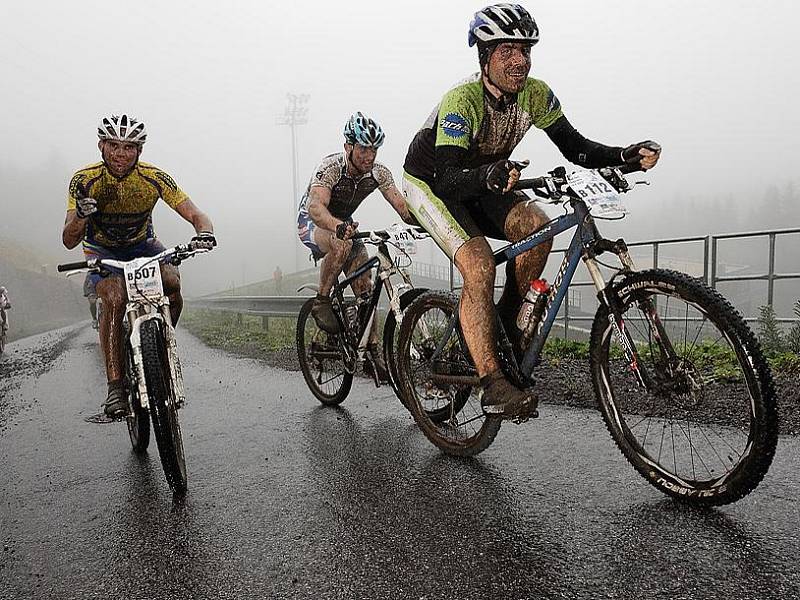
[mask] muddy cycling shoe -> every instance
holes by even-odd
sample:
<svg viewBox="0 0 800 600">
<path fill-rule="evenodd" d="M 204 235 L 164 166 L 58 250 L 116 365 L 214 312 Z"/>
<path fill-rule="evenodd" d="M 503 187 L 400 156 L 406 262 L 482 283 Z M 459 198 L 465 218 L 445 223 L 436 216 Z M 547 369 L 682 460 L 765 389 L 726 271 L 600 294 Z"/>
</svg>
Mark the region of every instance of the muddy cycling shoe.
<svg viewBox="0 0 800 600">
<path fill-rule="evenodd" d="M 539 401 L 530 390 L 521 390 L 508 381 L 502 373 L 498 371 L 480 379 L 484 392 L 481 401 L 482 408 L 486 414 L 498 416 L 518 422 L 523 422 L 529 419 L 538 417 L 537 405 Z"/>
<path fill-rule="evenodd" d="M 108 396 L 106 402 L 102 404 L 103 410 L 105 415 L 111 418 L 123 418 L 127 413 L 128 407 L 123 388 L 120 386 L 109 386 Z"/>
<path fill-rule="evenodd" d="M 381 351 L 376 344 L 370 344 L 367 349 L 368 351 L 368 359 L 364 364 L 364 368 L 365 372 L 376 380 L 376 384 L 389 382 L 390 376 L 386 365 L 383 359 Z"/>
<path fill-rule="evenodd" d="M 317 294 L 311 313 L 319 328 L 326 332 L 334 334 L 339 332 L 340 328 L 333 310 L 330 297 Z"/>
</svg>

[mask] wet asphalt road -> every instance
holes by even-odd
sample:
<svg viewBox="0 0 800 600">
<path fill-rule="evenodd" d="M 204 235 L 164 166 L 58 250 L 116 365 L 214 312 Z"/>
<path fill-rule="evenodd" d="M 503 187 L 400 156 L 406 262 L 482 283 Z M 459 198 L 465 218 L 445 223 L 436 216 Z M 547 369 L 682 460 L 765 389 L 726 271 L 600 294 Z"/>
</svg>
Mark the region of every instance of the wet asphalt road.
<svg viewBox="0 0 800 600">
<path fill-rule="evenodd" d="M 154 444 L 144 459 L 131 454 L 124 424 L 87 424 L 83 418 L 98 411 L 104 383 L 95 332 L 85 328 L 30 338 L 10 345 L 7 365 L 28 361 L 30 369 L 6 369 L 0 385 L 0 473 L 0 598 L 445 598 L 449 599 L 578 598 L 800 598 L 800 508 L 797 497 L 800 438 L 782 437 L 771 472 L 756 491 L 735 505 L 713 510 L 690 510 L 667 499 L 638 476 L 617 451 L 597 412 L 544 406 L 541 418 L 522 426 L 505 425 L 492 447 L 475 460 L 447 459 L 428 443 L 390 391 L 359 380 L 341 410 L 321 407 L 306 390 L 300 374 L 280 371 L 207 348 L 184 331 L 179 337 L 190 404 L 181 413 L 189 475 L 189 496 L 175 502 L 164 480 Z"/>
</svg>

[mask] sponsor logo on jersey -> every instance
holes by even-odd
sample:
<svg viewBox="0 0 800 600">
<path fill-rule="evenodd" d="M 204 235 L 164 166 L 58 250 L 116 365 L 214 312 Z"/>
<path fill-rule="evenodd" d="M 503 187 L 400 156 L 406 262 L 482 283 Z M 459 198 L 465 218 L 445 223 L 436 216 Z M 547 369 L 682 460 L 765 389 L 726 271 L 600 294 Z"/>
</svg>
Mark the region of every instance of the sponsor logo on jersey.
<svg viewBox="0 0 800 600">
<path fill-rule="evenodd" d="M 162 171 L 156 171 L 155 173 L 156 177 L 162 181 L 167 186 L 174 191 L 178 191 L 178 187 L 175 181 L 166 173 Z"/>
<path fill-rule="evenodd" d="M 455 138 L 460 138 L 470 133 L 470 125 L 464 117 L 457 113 L 449 113 L 440 121 L 440 126 L 446 135 Z"/>
</svg>

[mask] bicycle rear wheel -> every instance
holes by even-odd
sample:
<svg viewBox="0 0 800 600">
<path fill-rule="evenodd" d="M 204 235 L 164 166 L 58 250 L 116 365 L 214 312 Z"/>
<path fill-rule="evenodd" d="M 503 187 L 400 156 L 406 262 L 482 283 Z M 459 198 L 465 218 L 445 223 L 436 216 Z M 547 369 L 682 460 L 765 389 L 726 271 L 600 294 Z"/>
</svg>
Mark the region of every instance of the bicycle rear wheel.
<svg viewBox="0 0 800 600">
<path fill-rule="evenodd" d="M 172 379 L 166 337 L 163 330 L 164 326 L 160 320 L 150 319 L 142 324 L 140 328 L 142 359 L 153 427 L 161 461 L 168 483 L 175 493 L 184 493 L 187 487 L 187 476 L 181 430 L 178 418 L 174 386 Z"/>
<path fill-rule="evenodd" d="M 402 392 L 418 425 L 428 439 L 447 454 L 462 456 L 476 455 L 486 449 L 495 438 L 502 422 L 499 417 L 486 415 L 481 407 L 477 373 L 467 351 L 462 346 L 458 333 L 449 326 L 458 306 L 458 297 L 450 293 L 431 291 L 419 296 L 405 312 L 400 330 L 398 345 L 398 375 Z M 443 350 L 437 354 L 436 350 L 441 346 Z"/>
<path fill-rule="evenodd" d="M 315 298 L 310 298 L 301 308 L 297 321 L 296 338 L 299 363 L 305 380 L 313 395 L 324 405 L 340 405 L 348 395 L 352 385 L 353 373 L 347 370 L 343 354 L 339 346 L 338 336 L 329 334 L 318 327 L 311 313 Z"/>
<path fill-rule="evenodd" d="M 736 501 L 752 491 L 764 477 L 772 461 L 777 441 L 777 408 L 771 374 L 756 339 L 738 312 L 716 291 L 686 274 L 655 269 L 631 274 L 615 286 L 613 294 L 618 298 L 622 325 L 637 354 L 634 364 L 617 348 L 612 352 L 613 331 L 607 307 L 601 306 L 595 317 L 591 335 L 590 362 L 595 393 L 608 429 L 625 457 L 646 480 L 668 495 L 692 504 L 719 505 Z"/>
</svg>

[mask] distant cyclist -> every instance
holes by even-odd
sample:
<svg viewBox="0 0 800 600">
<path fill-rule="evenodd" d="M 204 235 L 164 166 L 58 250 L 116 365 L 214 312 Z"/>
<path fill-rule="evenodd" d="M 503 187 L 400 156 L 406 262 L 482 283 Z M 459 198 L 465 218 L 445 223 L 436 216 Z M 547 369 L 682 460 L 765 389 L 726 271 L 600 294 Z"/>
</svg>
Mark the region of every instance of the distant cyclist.
<svg viewBox="0 0 800 600">
<path fill-rule="evenodd" d="M 73 176 L 69 185 L 66 217 L 62 237 L 64 245 L 70 249 L 82 242 L 86 258 L 108 258 L 127 261 L 138 257 L 153 256 L 166 249 L 155 236 L 152 223 L 152 211 L 159 197 L 194 227 L 196 234 L 192 239 L 199 247 L 210 249 L 216 245 L 211 221 L 162 169 L 138 160 L 147 136 L 144 124 L 126 114 L 103 117 L 97 131 L 102 161 L 79 170 Z M 100 318 L 100 342 L 105 357 L 108 392 L 103 408 L 108 417 L 121 416 L 127 408 L 122 384 L 123 362 L 122 322 L 126 299 L 125 286 L 120 271 L 109 274 L 89 274 L 103 305 Z M 177 322 L 182 306 L 178 268 L 171 265 L 162 265 L 161 269 L 165 293 L 169 296 L 173 323 Z"/>
<path fill-rule="evenodd" d="M 311 251 L 315 260 L 322 260 L 319 289 L 312 313 L 319 327 L 330 333 L 338 333 L 339 326 L 331 306 L 330 291 L 340 272 L 350 273 L 369 259 L 364 243 L 351 239 L 359 224 L 352 220 L 352 215 L 364 199 L 375 190 L 379 190 L 404 221 L 411 219 L 403 197 L 395 185 L 390 170 L 375 160 L 378 149 L 384 142 L 385 134 L 375 121 L 358 111 L 350 117 L 344 127 L 344 151 L 326 156 L 316 170 L 300 203 L 298 218 L 298 233 L 301 240 Z M 388 380 L 388 374 L 377 344 L 377 323 L 373 323 L 368 348 L 377 376 L 383 381 Z M 368 273 L 353 282 L 352 288 L 356 295 L 368 292 L 372 284 Z"/>
<path fill-rule="evenodd" d="M 653 142 L 644 142 L 625 147 L 606 146 L 584 138 L 565 117 L 558 99 L 544 81 L 528 77 L 531 67 L 531 48 L 539 41 L 539 29 L 528 11 L 517 3 L 488 6 L 475 14 L 468 31 L 468 45 L 477 46 L 480 71 L 446 93 L 411 143 L 405 160 L 403 188 L 412 213 L 459 269 L 464 281 L 459 315 L 465 338 L 484 388 L 483 405 L 486 412 L 510 416 L 537 401 L 530 394 L 513 386 L 503 375 L 497 356 L 497 334 L 492 310 L 495 263 L 486 237 L 511 241 L 521 240 L 549 219 L 524 193 L 512 191 L 526 163 L 514 163 L 508 158 L 531 126 L 543 130 L 568 160 L 587 168 L 618 165 L 624 162 L 639 162 L 643 170 L 654 167 L 660 154 L 648 148 Z M 508 334 L 515 338 L 514 320 L 529 282 L 542 274 L 552 244 L 543 244 L 507 264 L 505 288 L 497 308 Z"/>
</svg>

